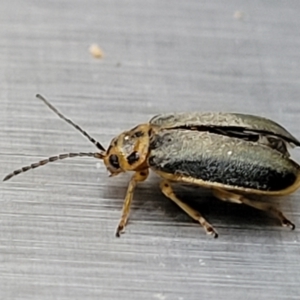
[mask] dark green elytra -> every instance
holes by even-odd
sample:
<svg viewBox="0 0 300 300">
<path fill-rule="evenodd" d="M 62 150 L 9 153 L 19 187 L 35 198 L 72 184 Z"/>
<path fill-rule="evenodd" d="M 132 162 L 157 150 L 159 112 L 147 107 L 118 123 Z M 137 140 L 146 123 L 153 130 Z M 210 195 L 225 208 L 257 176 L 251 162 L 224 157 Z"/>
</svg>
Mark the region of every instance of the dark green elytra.
<svg viewBox="0 0 300 300">
<path fill-rule="evenodd" d="M 294 184 L 296 180 L 300 175 L 300 168 L 298 164 L 289 158 L 288 145 L 291 144 L 299 146 L 300 142 L 281 126 L 273 121 L 256 116 L 226 113 L 180 113 L 159 115 L 152 118 L 149 123 L 161 128 L 152 137 L 150 147 L 150 154 L 148 158 L 149 165 L 153 170 L 162 171 L 166 173 L 186 176 L 208 182 L 214 182 L 226 185 L 265 191 L 280 191 Z"/>
<path fill-rule="evenodd" d="M 299 165 L 281 153 L 267 146 L 244 140 L 207 132 L 201 132 L 185 130 L 172 129 L 170 130 L 161 130 L 153 137 L 150 146 L 150 154 L 148 160 L 151 169 L 162 171 L 167 173 L 186 176 L 211 182 L 216 182 L 227 185 L 266 191 L 279 191 L 291 186 L 299 175 L 300 169 Z"/>
</svg>

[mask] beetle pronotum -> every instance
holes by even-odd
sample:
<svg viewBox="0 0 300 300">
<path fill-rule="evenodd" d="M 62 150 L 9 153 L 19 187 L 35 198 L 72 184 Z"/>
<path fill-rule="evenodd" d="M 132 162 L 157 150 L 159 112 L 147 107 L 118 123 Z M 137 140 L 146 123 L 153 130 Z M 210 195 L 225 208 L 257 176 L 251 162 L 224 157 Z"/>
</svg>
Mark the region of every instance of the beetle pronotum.
<svg viewBox="0 0 300 300">
<path fill-rule="evenodd" d="M 300 142 L 281 126 L 273 121 L 256 116 L 232 113 L 181 113 L 158 115 L 154 117 L 147 123 L 139 125 L 128 131 L 123 132 L 112 140 L 107 150 L 103 146 L 80 127 L 62 114 L 41 95 L 37 95 L 54 113 L 81 132 L 86 137 L 98 148 L 100 152 L 90 153 L 70 153 L 57 155 L 14 171 L 5 177 L 5 181 L 19 174 L 51 162 L 71 157 L 83 156 L 101 159 L 112 177 L 122 172 L 133 171 L 134 173 L 129 183 L 123 206 L 121 219 L 116 231 L 116 237 L 124 231 L 128 218 L 134 190 L 138 182 L 146 180 L 150 168 L 162 178 L 160 187 L 164 195 L 174 202 L 193 219 L 201 224 L 207 233 L 217 237 L 217 232 L 209 222 L 198 212 L 180 200 L 175 194 L 171 186 L 171 182 L 195 185 L 210 189 L 215 197 L 221 200 L 241 204 L 245 204 L 260 210 L 266 211 L 278 219 L 282 225 L 294 229 L 295 227 L 272 202 L 254 200 L 245 196 L 250 195 L 275 197 L 289 194 L 300 188 L 300 166 L 289 157 L 288 146 L 300 146 Z"/>
</svg>

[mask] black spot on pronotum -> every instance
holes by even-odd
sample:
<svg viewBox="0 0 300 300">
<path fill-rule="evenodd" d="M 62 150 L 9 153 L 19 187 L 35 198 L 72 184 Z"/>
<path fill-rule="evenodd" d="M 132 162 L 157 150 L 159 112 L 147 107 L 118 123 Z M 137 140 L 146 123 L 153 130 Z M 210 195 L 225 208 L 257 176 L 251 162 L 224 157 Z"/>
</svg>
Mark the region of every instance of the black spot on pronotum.
<svg viewBox="0 0 300 300">
<path fill-rule="evenodd" d="M 118 156 L 114 154 L 113 154 L 109 156 L 109 162 L 115 169 L 119 169 L 120 168 Z"/>
<path fill-rule="evenodd" d="M 144 133 L 142 131 L 138 131 L 134 133 L 133 136 L 133 137 L 138 138 L 144 136 Z"/>
<path fill-rule="evenodd" d="M 133 152 L 128 156 L 127 155 L 127 160 L 130 165 L 131 165 L 140 159 L 138 158 L 140 157 L 138 152 L 136 151 L 135 151 Z"/>
</svg>

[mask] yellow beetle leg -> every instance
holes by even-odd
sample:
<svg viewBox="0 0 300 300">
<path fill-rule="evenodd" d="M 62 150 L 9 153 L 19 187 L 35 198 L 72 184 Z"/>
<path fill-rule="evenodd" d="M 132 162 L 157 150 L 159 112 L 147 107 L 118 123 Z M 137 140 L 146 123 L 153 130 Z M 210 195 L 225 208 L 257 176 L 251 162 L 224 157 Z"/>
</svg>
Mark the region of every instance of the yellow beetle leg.
<svg viewBox="0 0 300 300">
<path fill-rule="evenodd" d="M 243 196 L 236 194 L 223 190 L 217 189 L 213 189 L 212 191 L 214 196 L 219 199 L 223 201 L 239 204 L 241 204 L 243 203 L 240 198 L 241 197 Z"/>
<path fill-rule="evenodd" d="M 197 211 L 192 208 L 180 200 L 175 194 L 171 186 L 167 180 L 163 180 L 160 185 L 160 187 L 164 195 L 170 199 L 175 203 L 186 213 L 193 219 L 201 224 L 204 228 L 207 234 L 209 234 L 216 238 L 218 237 L 218 234 L 211 224 L 207 222 L 205 218 Z"/>
<path fill-rule="evenodd" d="M 124 232 L 125 226 L 126 226 L 130 210 L 130 208 L 133 196 L 134 190 L 138 182 L 141 182 L 147 179 L 149 173 L 149 169 L 146 169 L 141 171 L 137 171 L 132 177 L 129 183 L 127 191 L 122 210 L 122 215 L 118 226 L 116 232 L 116 236 L 120 238 L 120 234 Z"/>
<path fill-rule="evenodd" d="M 213 192 L 214 196 L 221 200 L 235 203 L 244 204 L 260 210 L 268 212 L 270 214 L 276 218 L 281 222 L 282 226 L 285 226 L 291 228 L 292 230 L 296 227 L 295 226 L 291 221 L 286 218 L 282 212 L 273 205 L 269 203 L 265 203 L 260 201 L 256 201 L 245 197 L 243 195 L 235 194 L 231 192 L 219 189 L 214 189 Z"/>
</svg>

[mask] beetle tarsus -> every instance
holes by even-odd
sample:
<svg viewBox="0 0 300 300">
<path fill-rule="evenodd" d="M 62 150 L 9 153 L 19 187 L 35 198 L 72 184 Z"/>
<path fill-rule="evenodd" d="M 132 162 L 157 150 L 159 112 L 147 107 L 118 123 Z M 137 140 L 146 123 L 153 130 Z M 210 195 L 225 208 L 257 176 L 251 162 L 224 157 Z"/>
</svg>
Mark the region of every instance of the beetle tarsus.
<svg viewBox="0 0 300 300">
<path fill-rule="evenodd" d="M 123 234 L 125 233 L 125 229 L 127 222 L 127 220 L 129 213 L 128 211 L 127 215 L 122 215 L 122 217 L 120 221 L 116 230 L 115 236 L 118 237 L 119 237 Z"/>
<path fill-rule="evenodd" d="M 120 237 L 121 235 L 121 234 L 125 233 L 124 228 L 125 230 L 125 226 L 119 225 L 117 228 L 115 235 L 116 237 Z"/>
<path fill-rule="evenodd" d="M 295 225 L 295 224 L 290 221 L 289 220 L 285 218 L 286 219 L 282 220 L 282 226 L 284 226 L 290 228 L 292 230 L 294 230 L 296 226 Z"/>
<path fill-rule="evenodd" d="M 210 226 L 206 228 L 205 229 L 208 235 L 212 235 L 214 239 L 215 238 L 218 238 L 218 234 L 212 226 Z"/>
</svg>

